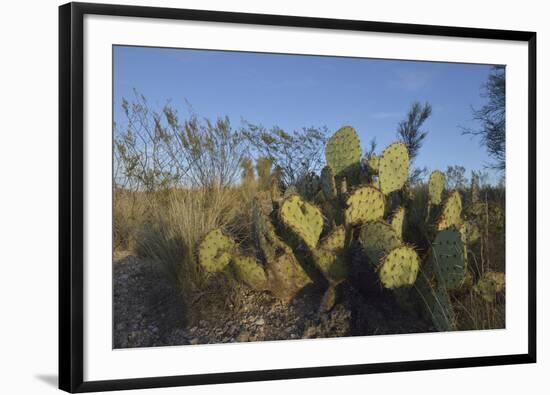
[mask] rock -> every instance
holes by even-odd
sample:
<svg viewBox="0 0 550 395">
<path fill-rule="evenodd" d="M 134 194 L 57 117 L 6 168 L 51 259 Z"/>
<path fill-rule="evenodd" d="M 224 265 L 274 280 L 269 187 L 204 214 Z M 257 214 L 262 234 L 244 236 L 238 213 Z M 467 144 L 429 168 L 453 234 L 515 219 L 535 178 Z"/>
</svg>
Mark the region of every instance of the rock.
<svg viewBox="0 0 550 395">
<path fill-rule="evenodd" d="M 199 344 L 200 340 L 199 338 L 194 338 L 190 340 L 190 344 L 192 345 L 196 345 Z"/>
<path fill-rule="evenodd" d="M 265 324 L 265 320 L 262 318 L 259 319 L 255 321 L 255 325 L 262 326 Z"/>
</svg>

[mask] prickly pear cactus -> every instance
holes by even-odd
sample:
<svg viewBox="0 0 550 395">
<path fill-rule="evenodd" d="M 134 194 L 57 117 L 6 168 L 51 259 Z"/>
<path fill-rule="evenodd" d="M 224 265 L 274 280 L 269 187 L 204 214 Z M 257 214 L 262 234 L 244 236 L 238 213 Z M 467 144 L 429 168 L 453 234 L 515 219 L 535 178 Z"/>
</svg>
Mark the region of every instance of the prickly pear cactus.
<svg viewBox="0 0 550 395">
<path fill-rule="evenodd" d="M 377 174 L 379 170 L 379 158 L 377 155 L 373 154 L 367 159 L 366 163 L 368 171 L 373 174 Z"/>
<path fill-rule="evenodd" d="M 460 195 L 458 191 L 453 191 L 448 197 L 444 204 L 443 209 L 441 216 L 437 225 L 437 230 L 443 230 L 451 226 L 461 227 L 460 226 L 462 222 L 461 215 L 462 207 L 462 203 Z"/>
<path fill-rule="evenodd" d="M 460 227 L 460 231 L 463 243 L 466 245 L 474 244 L 480 237 L 480 232 L 478 226 L 472 221 L 464 221 Z"/>
<path fill-rule="evenodd" d="M 323 193 L 326 200 L 331 200 L 335 198 L 337 193 L 335 181 L 332 169 L 328 166 L 325 166 L 321 172 L 321 188 Z"/>
<path fill-rule="evenodd" d="M 270 291 L 278 298 L 287 301 L 293 299 L 300 290 L 313 281 L 310 278 L 300 265 L 292 253 L 283 253 L 274 259 L 266 262 L 266 269 Z"/>
<path fill-rule="evenodd" d="M 328 281 L 333 284 L 337 284 L 345 279 L 347 275 L 347 267 L 345 261 L 342 256 L 345 244 L 345 229 L 342 225 L 334 229 L 319 243 L 319 247 L 313 250 L 312 251 L 315 264 L 323 274 Z"/>
<path fill-rule="evenodd" d="M 385 195 L 402 188 L 407 180 L 409 169 L 409 156 L 408 151 L 405 145 L 401 143 L 393 143 L 384 150 L 379 160 L 379 168 L 378 172 L 379 176 L 380 189 Z"/>
<path fill-rule="evenodd" d="M 227 236 L 219 229 L 214 229 L 205 236 L 199 246 L 198 252 L 199 258 L 199 262 L 206 271 L 212 273 L 221 271 L 230 263 L 236 246 L 233 240 Z"/>
<path fill-rule="evenodd" d="M 464 255 L 464 245 L 459 231 L 453 226 L 437 233 L 435 240 L 432 244 L 432 257 L 434 265 L 439 273 L 441 284 L 438 284 L 449 290 L 458 288 L 462 283 L 465 277 L 466 271 L 466 261 Z"/>
<path fill-rule="evenodd" d="M 232 267 L 235 273 L 236 277 L 250 287 L 257 290 L 269 290 L 267 276 L 263 267 L 254 257 L 243 255 L 236 255 L 232 261 Z"/>
<path fill-rule="evenodd" d="M 433 205 L 437 205 L 441 204 L 442 198 L 443 193 L 445 188 L 445 176 L 440 170 L 436 170 L 431 173 L 428 183 L 429 200 L 429 204 Z"/>
<path fill-rule="evenodd" d="M 420 266 L 420 260 L 417 253 L 412 247 L 403 245 L 392 250 L 384 257 L 380 266 L 378 269 L 378 273 L 383 286 L 388 289 L 394 289 L 405 286 L 411 286 L 416 280 Z"/>
<path fill-rule="evenodd" d="M 383 217 L 385 206 L 385 201 L 384 196 L 381 191 L 371 186 L 361 186 L 352 191 L 346 201 L 345 216 L 345 221 L 347 225 L 355 225 L 379 219 Z"/>
<path fill-rule="evenodd" d="M 328 141 L 325 148 L 325 155 L 327 164 L 332 170 L 335 177 L 339 177 L 343 175 L 352 168 L 358 165 L 361 157 L 361 150 L 359 138 L 355 130 L 352 127 L 346 126 L 338 130 Z"/>
<path fill-rule="evenodd" d="M 438 286 L 430 291 L 428 298 L 427 297 L 428 306 L 434 326 L 438 331 L 448 331 L 453 330 L 454 326 L 455 316 L 454 311 L 448 291 L 443 286 Z"/>
<path fill-rule="evenodd" d="M 403 237 L 403 231 L 405 216 L 405 208 L 403 207 L 398 207 L 393 214 L 390 224 L 394 229 L 396 233 L 399 237 L 401 240 Z"/>
<path fill-rule="evenodd" d="M 500 272 L 485 272 L 481 277 L 473 288 L 475 292 L 479 294 L 482 298 L 488 302 L 494 302 L 497 294 L 503 292 L 505 287 L 505 277 L 504 273 Z"/>
<path fill-rule="evenodd" d="M 382 221 L 371 221 L 362 226 L 359 236 L 359 241 L 371 264 L 377 266 L 382 258 L 384 256 L 402 244 L 400 237 L 392 226 Z"/>
<path fill-rule="evenodd" d="M 317 245 L 324 223 L 323 216 L 319 208 L 305 201 L 295 194 L 285 199 L 281 206 L 280 213 L 280 217 L 283 223 L 293 231 L 310 249 L 314 249 Z"/>
<path fill-rule="evenodd" d="M 345 246 L 345 230 L 344 226 L 338 226 L 331 231 L 320 243 L 320 248 L 330 251 L 335 252 L 339 252 L 343 250 Z"/>
</svg>

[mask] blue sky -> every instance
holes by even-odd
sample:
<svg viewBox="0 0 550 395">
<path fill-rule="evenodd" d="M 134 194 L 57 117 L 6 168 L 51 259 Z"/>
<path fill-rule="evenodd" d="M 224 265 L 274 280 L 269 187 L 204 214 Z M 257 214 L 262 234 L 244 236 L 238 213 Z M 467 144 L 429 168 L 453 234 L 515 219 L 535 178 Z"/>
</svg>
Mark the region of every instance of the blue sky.
<svg viewBox="0 0 550 395">
<path fill-rule="evenodd" d="M 398 122 L 403 119 L 414 101 L 429 102 L 434 110 L 424 125 L 429 134 L 414 164 L 444 171 L 448 165 L 460 164 L 466 168 L 468 178 L 471 170 L 481 169 L 490 159 L 477 139 L 461 135 L 460 126 L 477 127 L 472 120 L 471 107 L 479 108 L 485 101 L 480 95 L 480 88 L 489 74 L 491 66 L 482 65 L 291 55 L 117 46 L 114 51 L 114 90 L 115 122 L 119 123 L 123 120 L 121 108 L 122 98 L 132 99 L 134 88 L 145 96 L 149 103 L 160 108 L 169 100 L 184 115 L 187 110 L 186 100 L 199 116 L 211 118 L 228 115 L 234 126 L 239 126 L 242 119 L 268 127 L 276 125 L 288 131 L 309 126 L 326 126 L 332 132 L 345 125 L 352 125 L 359 133 L 364 150 L 372 138 L 376 138 L 379 151 L 395 140 Z M 499 178 L 490 172 L 492 182 Z"/>
</svg>

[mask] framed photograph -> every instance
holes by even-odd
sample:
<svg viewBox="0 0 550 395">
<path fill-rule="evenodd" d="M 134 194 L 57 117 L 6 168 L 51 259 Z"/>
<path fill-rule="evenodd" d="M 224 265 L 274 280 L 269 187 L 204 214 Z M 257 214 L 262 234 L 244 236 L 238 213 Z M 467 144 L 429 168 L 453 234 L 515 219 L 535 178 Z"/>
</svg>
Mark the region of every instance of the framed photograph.
<svg viewBox="0 0 550 395">
<path fill-rule="evenodd" d="M 60 207 L 59 314 L 59 384 L 64 391 L 82 392 L 527 363 L 536 362 L 536 33 L 531 32 L 148 7 L 70 3 L 59 8 Z"/>
</svg>

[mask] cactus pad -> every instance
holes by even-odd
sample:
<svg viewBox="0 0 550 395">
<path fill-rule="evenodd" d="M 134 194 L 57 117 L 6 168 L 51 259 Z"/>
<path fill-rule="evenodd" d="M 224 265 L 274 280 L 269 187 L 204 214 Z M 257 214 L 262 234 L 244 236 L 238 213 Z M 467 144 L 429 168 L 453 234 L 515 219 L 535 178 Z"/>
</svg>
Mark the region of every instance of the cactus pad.
<svg viewBox="0 0 550 395">
<path fill-rule="evenodd" d="M 406 246 L 400 246 L 390 251 L 383 259 L 382 263 L 378 269 L 378 273 L 382 284 L 385 288 L 393 289 L 405 286 L 411 286 L 416 280 L 420 266 L 420 260 L 417 253 L 412 247 Z"/>
<path fill-rule="evenodd" d="M 368 171 L 374 174 L 377 174 L 379 170 L 379 159 L 380 159 L 377 155 L 373 154 L 367 159 L 366 163 Z"/>
<path fill-rule="evenodd" d="M 374 222 L 369 222 L 362 226 L 359 237 L 359 240 L 364 251 L 373 265 L 377 265 L 383 256 L 387 254 L 392 250 L 400 246 L 402 242 L 400 238 L 395 231 L 392 226 L 382 221 L 372 221 Z"/>
<path fill-rule="evenodd" d="M 354 225 L 364 223 L 382 218 L 384 213 L 385 203 L 384 196 L 381 191 L 371 186 L 362 186 L 352 191 L 346 202 L 345 217 L 345 221 L 347 225 Z"/>
<path fill-rule="evenodd" d="M 338 130 L 328 141 L 325 148 L 325 155 L 327 163 L 331 168 L 335 177 L 338 177 L 344 175 L 346 171 L 355 166 L 359 163 L 361 156 L 361 150 L 359 138 L 355 130 L 352 127 L 346 126 Z"/>
<path fill-rule="evenodd" d="M 468 245 L 476 242 L 480 237 L 480 232 L 478 226 L 474 222 L 470 221 L 465 221 L 460 227 L 460 231 L 462 240 L 465 245 Z"/>
<path fill-rule="evenodd" d="M 408 151 L 405 145 L 401 143 L 393 143 L 386 148 L 379 160 L 379 170 L 378 172 L 381 191 L 385 194 L 401 189 L 407 180 L 409 169 L 409 156 Z"/>
<path fill-rule="evenodd" d="M 494 302 L 496 297 L 497 293 L 503 292 L 505 287 L 505 277 L 504 273 L 500 272 L 485 272 L 478 281 L 474 287 L 474 291 L 479 294 L 482 298 L 488 302 Z"/>
<path fill-rule="evenodd" d="M 327 200 L 331 200 L 335 198 L 337 193 L 335 181 L 332 169 L 328 166 L 325 166 L 321 172 L 321 188 L 324 196 Z"/>
<path fill-rule="evenodd" d="M 271 292 L 277 297 L 288 302 L 304 287 L 312 282 L 310 278 L 300 265 L 292 253 L 284 253 L 273 260 L 267 261 L 266 266 L 266 270 Z"/>
<path fill-rule="evenodd" d="M 442 195 L 445 188 L 445 176 L 441 171 L 437 170 L 431 173 L 428 184 L 429 199 L 429 203 L 433 205 L 437 205 L 441 204 L 442 199 Z"/>
<path fill-rule="evenodd" d="M 347 275 L 347 267 L 341 255 L 324 249 L 316 249 L 312 251 L 315 264 L 329 282 L 333 284 L 337 284 L 345 279 Z"/>
<path fill-rule="evenodd" d="M 205 236 L 199 246 L 199 261 L 202 267 L 208 272 L 218 272 L 224 269 L 231 260 L 233 251 L 235 247 L 235 242 L 221 231 L 221 229 L 214 229 Z"/>
<path fill-rule="evenodd" d="M 458 191 L 453 191 L 449 196 L 445 202 L 441 216 L 437 225 L 437 230 L 443 230 L 452 226 L 460 227 L 462 221 L 461 219 L 462 203 L 460 195 Z"/>
<path fill-rule="evenodd" d="M 444 286 L 447 289 L 455 289 L 459 287 L 465 278 L 466 267 L 466 263 L 464 255 L 464 245 L 462 241 L 460 232 L 454 227 L 438 232 L 433 245 L 433 251 L 432 258 L 440 276 L 440 286 Z"/>
<path fill-rule="evenodd" d="M 402 239 L 403 238 L 403 234 L 405 215 L 405 208 L 403 207 L 399 207 L 394 213 L 391 220 L 391 225 L 395 231 L 398 236 Z"/>
<path fill-rule="evenodd" d="M 431 317 L 435 328 L 439 331 L 449 331 L 453 329 L 455 318 L 454 310 L 447 290 L 443 287 L 437 287 L 431 291 L 431 293 L 428 299 L 428 307 L 431 313 Z"/>
<path fill-rule="evenodd" d="M 251 288 L 258 290 L 264 290 L 268 289 L 267 277 L 263 266 L 253 257 L 242 255 L 238 255 L 233 258 L 232 263 L 233 269 L 238 279 L 239 279 Z"/>
<path fill-rule="evenodd" d="M 345 241 L 345 230 L 344 226 L 338 226 L 331 231 L 322 241 L 321 239 L 320 248 L 325 250 L 334 252 L 338 252 L 344 249 Z"/>
<path fill-rule="evenodd" d="M 317 207 L 303 200 L 298 195 L 293 195 L 284 200 L 281 206 L 280 215 L 282 222 L 292 230 L 310 249 L 314 249 L 317 245 L 320 235 L 322 231 L 324 222 L 322 213 Z"/>
</svg>

